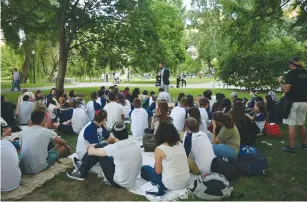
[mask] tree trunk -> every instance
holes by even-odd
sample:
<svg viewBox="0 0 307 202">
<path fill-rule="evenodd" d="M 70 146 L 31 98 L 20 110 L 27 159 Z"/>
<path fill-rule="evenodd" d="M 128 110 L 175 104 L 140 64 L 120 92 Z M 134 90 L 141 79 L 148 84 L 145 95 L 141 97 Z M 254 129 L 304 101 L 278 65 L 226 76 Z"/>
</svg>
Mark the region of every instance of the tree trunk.
<svg viewBox="0 0 307 202">
<path fill-rule="evenodd" d="M 30 56 L 26 55 L 25 54 L 25 59 L 23 64 L 22 67 L 21 79 L 21 83 L 26 83 L 29 76 L 30 69 L 31 63 Z"/>
<path fill-rule="evenodd" d="M 211 62 L 210 58 L 207 58 L 208 65 L 208 69 L 210 72 L 211 68 Z"/>
<path fill-rule="evenodd" d="M 61 90 L 64 89 L 64 82 L 67 66 L 68 56 L 69 48 L 69 44 L 66 43 L 66 39 L 65 20 L 66 4 L 67 4 L 66 0 L 61 0 L 60 3 L 60 9 L 59 30 L 59 66 L 56 84 L 56 88 L 57 90 Z"/>
</svg>

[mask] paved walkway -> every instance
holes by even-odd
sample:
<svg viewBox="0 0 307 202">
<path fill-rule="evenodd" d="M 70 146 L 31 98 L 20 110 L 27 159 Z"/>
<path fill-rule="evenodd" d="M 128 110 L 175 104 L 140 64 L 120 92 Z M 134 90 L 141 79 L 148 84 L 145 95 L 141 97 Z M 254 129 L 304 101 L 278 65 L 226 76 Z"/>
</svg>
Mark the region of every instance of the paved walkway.
<svg viewBox="0 0 307 202">
<path fill-rule="evenodd" d="M 207 82 L 209 83 L 193 84 L 186 84 L 188 85 L 184 88 L 202 88 L 207 89 L 222 88 L 237 89 L 241 89 L 237 87 L 232 86 L 228 86 L 228 87 L 222 83 L 218 82 Z M 114 84 L 111 82 L 96 82 L 94 83 L 79 83 L 69 84 L 65 84 L 65 88 L 86 88 L 93 87 L 110 86 Z M 124 83 L 117 85 L 127 87 L 131 86 L 146 87 L 154 87 L 155 85 L 154 81 L 153 84 L 142 84 Z M 51 86 L 40 86 L 42 87 L 26 88 L 30 91 L 43 90 L 49 90 L 53 87 Z M 1 89 L 1 92 L 10 92 L 10 89 Z M 171 87 L 175 88 L 175 85 L 170 85 Z M 244 89 L 245 88 L 240 88 L 242 89 Z M 22 89 L 22 84 L 21 87 Z"/>
</svg>

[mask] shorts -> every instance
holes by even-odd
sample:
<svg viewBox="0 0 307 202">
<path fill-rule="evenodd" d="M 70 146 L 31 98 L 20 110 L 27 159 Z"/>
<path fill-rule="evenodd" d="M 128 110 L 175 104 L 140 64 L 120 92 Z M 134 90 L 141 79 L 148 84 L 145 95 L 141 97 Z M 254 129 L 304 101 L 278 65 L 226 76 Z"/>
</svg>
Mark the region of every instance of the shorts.
<svg viewBox="0 0 307 202">
<path fill-rule="evenodd" d="M 61 124 L 60 124 L 58 128 L 58 130 L 64 133 L 72 134 L 76 134 L 77 135 L 74 131 L 72 127 L 72 125 L 68 124 L 69 125 Z"/>
<path fill-rule="evenodd" d="M 294 102 L 292 105 L 290 113 L 287 119 L 283 119 L 283 123 L 292 126 L 297 126 L 304 125 L 305 123 L 307 112 L 307 102 Z"/>
<path fill-rule="evenodd" d="M 44 169 L 46 170 L 50 168 L 56 161 L 59 157 L 59 152 L 55 149 L 57 148 L 54 148 L 48 151 L 48 156 L 46 160 L 47 162 L 47 167 Z"/>
</svg>

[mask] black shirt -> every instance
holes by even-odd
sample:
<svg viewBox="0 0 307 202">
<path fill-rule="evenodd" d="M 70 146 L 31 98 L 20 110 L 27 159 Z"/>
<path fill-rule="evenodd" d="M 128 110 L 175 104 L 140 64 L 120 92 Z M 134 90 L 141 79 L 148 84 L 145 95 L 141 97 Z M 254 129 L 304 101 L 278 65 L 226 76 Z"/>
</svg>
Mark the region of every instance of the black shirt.
<svg viewBox="0 0 307 202">
<path fill-rule="evenodd" d="M 236 126 L 239 132 L 241 140 L 241 144 L 250 146 L 251 145 L 255 143 L 257 135 L 256 136 L 257 132 L 255 129 L 256 129 L 253 125 L 252 121 L 245 115 L 245 119 L 240 122 L 240 124 L 236 124 Z"/>
<path fill-rule="evenodd" d="M 286 75 L 285 82 L 285 84 L 291 84 L 291 86 L 290 90 L 286 95 L 289 100 L 293 102 L 307 102 L 307 71 L 302 68 L 297 68 L 297 69 L 289 71 Z"/>
<path fill-rule="evenodd" d="M 6 121 L 8 125 L 13 125 L 14 121 L 15 123 L 14 110 L 16 109 L 16 105 L 12 103 L 4 102 L 5 103 L 1 103 L 1 117 Z"/>
</svg>

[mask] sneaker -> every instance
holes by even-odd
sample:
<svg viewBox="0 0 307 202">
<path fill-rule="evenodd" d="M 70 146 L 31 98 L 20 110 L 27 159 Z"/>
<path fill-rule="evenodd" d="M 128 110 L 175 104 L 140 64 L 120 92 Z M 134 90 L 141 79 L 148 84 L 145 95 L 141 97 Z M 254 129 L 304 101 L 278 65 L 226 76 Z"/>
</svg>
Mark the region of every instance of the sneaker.
<svg viewBox="0 0 307 202">
<path fill-rule="evenodd" d="M 82 178 L 80 172 L 76 170 L 71 171 L 73 172 L 66 172 L 66 174 L 69 178 L 81 181 L 84 181 L 85 179 L 86 178 Z"/>
<path fill-rule="evenodd" d="M 295 148 L 291 148 L 288 146 L 284 147 L 283 146 L 282 150 L 291 154 L 294 155 L 296 154 Z"/>
<path fill-rule="evenodd" d="M 296 144 L 304 150 L 307 150 L 307 144 L 300 143 Z"/>
<path fill-rule="evenodd" d="M 81 164 L 80 160 L 75 157 L 73 159 L 73 164 L 76 170 L 79 170 L 80 166 L 81 168 Z"/>
</svg>

